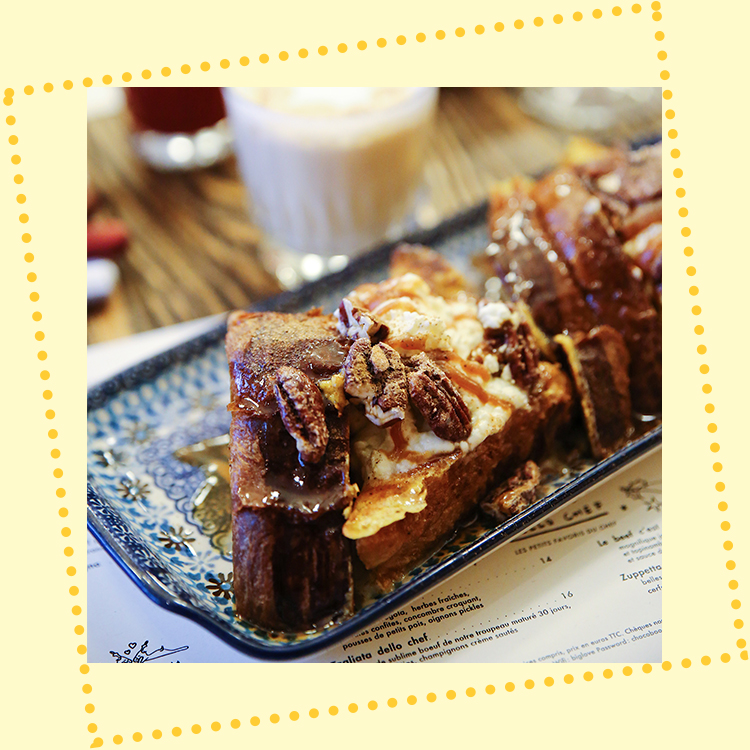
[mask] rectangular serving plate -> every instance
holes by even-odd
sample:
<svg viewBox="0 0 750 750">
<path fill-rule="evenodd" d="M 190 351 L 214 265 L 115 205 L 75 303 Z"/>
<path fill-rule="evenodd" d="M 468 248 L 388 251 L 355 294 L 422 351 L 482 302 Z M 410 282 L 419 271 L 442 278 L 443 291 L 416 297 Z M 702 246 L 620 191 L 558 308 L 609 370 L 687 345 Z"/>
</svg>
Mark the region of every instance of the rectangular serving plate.
<svg viewBox="0 0 750 750">
<path fill-rule="evenodd" d="M 632 463 L 646 456 L 661 444 L 661 424 L 604 460 L 584 462 L 561 475 L 545 477 L 542 498 L 526 511 L 496 526 L 481 518 L 462 528 L 452 540 L 383 596 L 366 601 L 353 616 L 314 633 L 273 635 L 235 618 L 232 601 L 228 490 L 220 443 L 228 430 L 229 379 L 223 345 L 225 324 L 131 368 L 88 391 L 88 524 L 90 531 L 142 591 L 158 605 L 192 619 L 240 651 L 266 659 L 289 659 L 312 654 L 344 639 L 449 578 Z M 486 202 L 434 227 L 385 245 L 353 261 L 346 269 L 292 292 L 283 293 L 250 309 L 294 312 L 320 306 L 327 312 L 334 310 L 343 296 L 360 283 L 385 280 L 391 251 L 401 241 L 425 244 L 440 252 L 463 271 L 471 272 L 471 258 L 486 245 Z"/>
</svg>

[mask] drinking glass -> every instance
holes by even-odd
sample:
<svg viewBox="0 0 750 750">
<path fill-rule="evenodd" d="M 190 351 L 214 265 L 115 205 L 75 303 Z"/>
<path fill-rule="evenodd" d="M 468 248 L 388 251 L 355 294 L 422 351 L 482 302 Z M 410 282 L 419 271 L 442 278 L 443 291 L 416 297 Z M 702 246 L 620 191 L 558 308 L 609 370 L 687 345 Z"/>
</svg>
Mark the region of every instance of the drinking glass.
<svg viewBox="0 0 750 750">
<path fill-rule="evenodd" d="M 387 238 L 396 237 L 409 220 L 423 175 L 424 158 L 438 95 L 436 88 L 316 88 L 223 89 L 241 175 L 247 189 L 249 208 L 254 221 L 265 233 L 260 248 L 263 260 L 283 285 L 290 288 L 344 267 L 352 257 Z"/>
</svg>

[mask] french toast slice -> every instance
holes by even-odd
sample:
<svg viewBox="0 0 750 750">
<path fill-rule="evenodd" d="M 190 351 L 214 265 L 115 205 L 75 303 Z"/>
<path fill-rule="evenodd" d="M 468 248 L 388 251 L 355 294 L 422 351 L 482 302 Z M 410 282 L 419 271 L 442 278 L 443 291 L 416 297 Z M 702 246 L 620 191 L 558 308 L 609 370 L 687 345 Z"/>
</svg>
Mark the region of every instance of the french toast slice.
<svg viewBox="0 0 750 750">
<path fill-rule="evenodd" d="M 512 410 L 501 427 L 482 441 L 477 447 L 466 453 L 459 448 L 448 454 L 440 456 L 390 479 L 367 481 L 354 503 L 344 528 L 344 535 L 356 540 L 357 555 L 370 572 L 377 587 L 386 590 L 416 565 L 423 561 L 454 534 L 459 523 L 473 514 L 488 491 L 508 478 L 524 460 L 537 453 L 542 443 L 540 436 L 545 430 L 554 431 L 568 420 L 572 399 L 571 384 L 557 366 L 542 362 L 542 387 L 537 399 L 528 406 Z"/>
<path fill-rule="evenodd" d="M 230 316 L 226 345 L 231 377 L 230 477 L 232 494 L 234 582 L 237 615 L 269 630 L 296 631 L 320 626 L 353 611 L 352 556 L 353 548 L 377 585 L 385 590 L 449 537 L 462 519 L 471 514 L 490 487 L 506 478 L 569 418 L 573 388 L 559 366 L 543 362 L 526 319 L 514 308 L 501 303 L 481 303 L 458 288 L 459 275 L 427 248 L 402 248 L 394 266 L 405 273 L 380 284 L 363 285 L 343 300 L 335 316 L 319 314 L 236 313 Z M 421 270 L 434 286 L 410 271 Z"/>
<path fill-rule="evenodd" d="M 343 512 L 356 492 L 349 479 L 349 425 L 346 407 L 341 412 L 322 395 L 318 385 L 339 370 L 348 350 L 348 343 L 339 336 L 333 316 L 324 316 L 315 311 L 301 315 L 273 313 L 234 313 L 229 317 L 226 347 L 231 379 L 230 478 L 231 482 L 234 584 L 237 615 L 271 631 L 299 631 L 319 626 L 352 612 L 352 545 L 342 536 Z"/>
<path fill-rule="evenodd" d="M 496 185 L 491 195 L 488 216 L 491 242 L 486 251 L 487 259 L 501 282 L 507 299 L 526 303 L 536 324 L 549 336 L 563 332 L 589 330 L 595 323 L 595 318 L 564 260 L 554 251 L 553 242 L 537 213 L 536 206 L 530 195 L 533 185 L 533 181 L 523 178 L 515 178 Z"/>
<path fill-rule="evenodd" d="M 396 267 L 405 274 L 381 283 L 362 285 L 349 294 L 339 310 L 341 332 L 356 330 L 346 315 L 354 309 L 379 340 L 353 344 L 344 367 L 361 365 L 358 349 L 365 358 L 381 346 L 399 354 L 404 366 L 408 405 L 401 417 L 379 424 L 359 382 L 344 387 L 362 403 L 356 404 L 354 414 L 364 405 L 365 419 L 353 420 L 352 463 L 361 491 L 346 514 L 343 535 L 356 541 L 357 554 L 377 586 L 385 590 L 454 534 L 458 523 L 474 512 L 489 489 L 507 477 L 542 445 L 545 435 L 569 418 L 573 389 L 559 365 L 541 361 L 535 339 L 524 317 L 512 305 L 479 301 L 465 293 L 451 290 L 449 298 L 437 295 L 435 289 L 446 291 L 445 285 L 424 280 L 409 269 L 421 270 L 430 258 L 423 249 L 400 253 Z M 371 386 L 372 398 L 378 398 L 377 382 Z"/>
<path fill-rule="evenodd" d="M 643 273 L 623 250 L 621 242 L 611 223 L 600 199 L 589 192 L 583 179 L 572 169 L 563 166 L 535 183 L 531 193 L 549 234 L 553 238 L 555 253 L 564 258 L 576 283 L 582 291 L 598 325 L 609 325 L 621 334 L 632 360 L 629 370 L 633 408 L 644 415 L 661 413 L 661 320 L 643 279 Z"/>
</svg>

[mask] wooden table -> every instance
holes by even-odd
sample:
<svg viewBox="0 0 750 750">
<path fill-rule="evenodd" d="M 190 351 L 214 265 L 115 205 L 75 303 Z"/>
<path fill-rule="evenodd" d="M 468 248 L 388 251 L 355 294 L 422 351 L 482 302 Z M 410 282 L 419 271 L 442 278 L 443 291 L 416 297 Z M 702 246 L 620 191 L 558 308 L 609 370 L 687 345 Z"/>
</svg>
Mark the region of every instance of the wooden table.
<svg viewBox="0 0 750 750">
<path fill-rule="evenodd" d="M 256 250 L 260 232 L 248 220 L 244 190 L 233 159 L 209 169 L 185 174 L 155 172 L 138 160 L 129 145 L 127 117 L 123 114 L 90 121 L 88 135 L 88 166 L 91 183 L 101 196 L 98 214 L 121 217 L 131 230 L 131 242 L 118 261 L 122 279 L 116 291 L 104 305 L 88 313 L 88 340 L 90 344 L 242 307 L 280 291 L 276 279 L 261 266 Z M 425 175 L 429 198 L 428 210 L 420 213 L 421 224 L 430 225 L 485 199 L 492 182 L 520 173 L 534 174 L 556 162 L 572 134 L 543 124 L 526 115 L 518 104 L 518 91 L 506 89 L 442 89 L 436 126 L 430 140 Z M 597 136 L 600 140 L 637 139 L 661 132 L 660 113 L 636 113 L 610 131 Z"/>
</svg>

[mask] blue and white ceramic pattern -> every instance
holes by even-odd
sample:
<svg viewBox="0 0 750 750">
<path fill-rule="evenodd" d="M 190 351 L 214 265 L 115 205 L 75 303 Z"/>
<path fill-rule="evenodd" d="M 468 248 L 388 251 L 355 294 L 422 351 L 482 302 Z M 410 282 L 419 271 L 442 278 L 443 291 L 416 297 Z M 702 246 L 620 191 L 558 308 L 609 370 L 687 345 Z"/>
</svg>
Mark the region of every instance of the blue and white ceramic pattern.
<svg viewBox="0 0 750 750">
<path fill-rule="evenodd" d="M 229 376 L 223 346 L 224 326 L 132 368 L 88 393 L 88 513 L 90 530 L 134 581 L 156 603 L 186 615 L 245 652 L 267 658 L 289 658 L 321 649 L 349 635 L 423 592 L 535 523 L 629 462 L 646 454 L 661 442 L 660 426 L 608 459 L 597 464 L 585 463 L 563 476 L 550 476 L 541 500 L 524 513 L 496 527 L 478 520 L 462 529 L 450 543 L 413 572 L 388 595 L 367 601 L 354 617 L 318 632 L 291 635 L 269 634 L 237 619 L 234 615 L 225 442 L 229 424 Z M 267 302 L 254 309 L 301 310 L 320 305 L 326 310 L 334 309 L 341 297 L 361 282 L 385 279 L 391 245 L 375 250 L 340 273 Z M 486 207 L 481 206 L 411 240 L 429 245 L 447 255 L 455 264 L 468 270 L 470 257 L 486 245 L 484 218 Z"/>
</svg>

